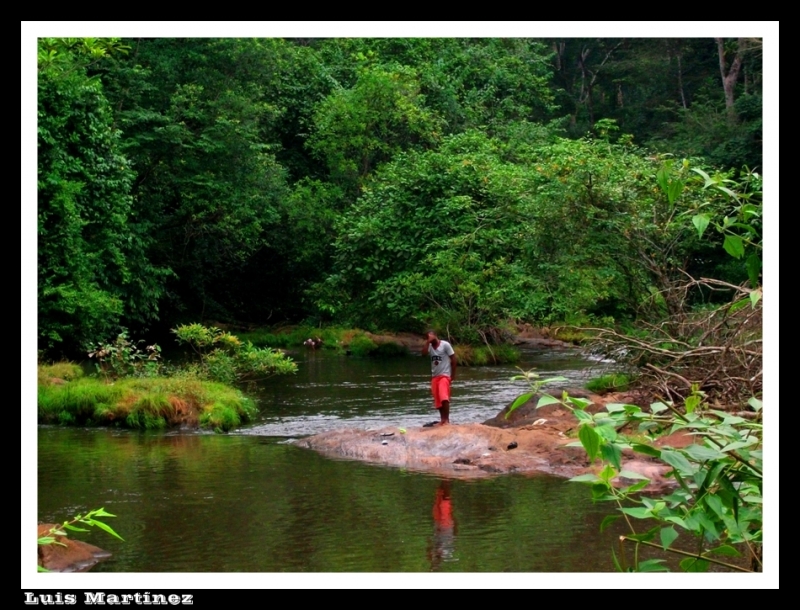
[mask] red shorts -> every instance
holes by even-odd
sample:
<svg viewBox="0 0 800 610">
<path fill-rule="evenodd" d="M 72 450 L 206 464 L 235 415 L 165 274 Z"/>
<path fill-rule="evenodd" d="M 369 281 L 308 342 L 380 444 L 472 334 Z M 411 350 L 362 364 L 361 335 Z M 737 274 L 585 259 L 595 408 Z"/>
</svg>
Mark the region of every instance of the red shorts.
<svg viewBox="0 0 800 610">
<path fill-rule="evenodd" d="M 442 404 L 442 401 L 450 401 L 450 392 L 451 380 L 449 376 L 443 375 L 439 375 L 432 378 L 431 384 L 431 388 L 434 399 L 434 404 L 435 408 L 441 408 Z"/>
</svg>

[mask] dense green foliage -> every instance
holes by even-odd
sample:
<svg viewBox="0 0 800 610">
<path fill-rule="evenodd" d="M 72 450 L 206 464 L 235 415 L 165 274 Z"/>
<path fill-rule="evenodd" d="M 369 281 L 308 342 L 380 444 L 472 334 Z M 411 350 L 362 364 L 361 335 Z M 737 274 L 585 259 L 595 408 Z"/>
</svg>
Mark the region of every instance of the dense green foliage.
<svg viewBox="0 0 800 610">
<path fill-rule="evenodd" d="M 590 463 L 601 462 L 595 472 L 577 476 L 571 480 L 591 484 L 593 500 L 616 503 L 618 514 L 607 516 L 601 528 L 622 517 L 629 529 L 613 553 L 616 565 L 620 571 L 667 571 L 662 558 L 639 561 L 639 545 L 647 545 L 683 557 L 680 566 L 686 572 L 704 572 L 714 563 L 739 571 L 761 571 L 761 555 L 763 519 L 763 487 L 762 422 L 711 408 L 704 400 L 702 392 L 695 392 L 686 400 L 683 414 L 671 405 L 655 402 L 646 410 L 632 404 L 607 404 L 605 410 L 592 414 L 586 411 L 589 400 L 567 396 L 566 391 L 560 399 L 547 395 L 540 398 L 537 407 L 558 403 L 574 413 L 579 423 L 577 444 L 586 450 Z M 623 451 L 631 451 L 656 459 L 669 468 L 667 475 L 676 481 L 675 489 L 659 493 L 641 493 L 654 478 L 626 468 Z M 684 448 L 660 447 L 652 442 L 661 435 L 679 432 L 698 436 L 701 440 Z M 760 417 L 761 401 L 752 398 L 751 405 Z M 728 557 L 744 557 L 748 561 L 731 563 Z M 631 551 L 626 551 L 624 543 L 630 543 Z"/>
<path fill-rule="evenodd" d="M 179 343 L 188 344 L 199 358 L 199 363 L 190 369 L 202 376 L 221 382 L 231 384 L 237 381 L 263 379 L 275 375 L 296 373 L 297 365 L 281 352 L 270 348 L 260 348 L 247 341 L 241 341 L 238 337 L 214 327 L 209 328 L 196 323 L 188 325 L 182 325 L 173 330 Z"/>
<path fill-rule="evenodd" d="M 681 270 L 713 266 L 726 255 L 697 236 L 689 224 L 674 222 L 675 217 L 700 208 L 718 212 L 722 202 L 706 199 L 705 193 L 674 190 L 673 197 L 659 190 L 657 175 L 673 181 L 685 180 L 689 164 L 673 168 L 627 144 L 611 144 L 606 138 L 559 139 L 527 144 L 511 152 L 503 142 L 472 132 L 446 138 L 437 151 L 407 153 L 378 171 L 360 199 L 339 220 L 332 273 L 319 288 L 317 307 L 331 315 L 371 327 L 419 328 L 433 323 L 464 342 L 482 342 L 499 339 L 505 320 L 552 321 L 615 317 L 638 310 L 653 293 L 664 288 Z"/>
<path fill-rule="evenodd" d="M 148 239 L 132 215 L 132 187 L 135 175 L 121 149 L 120 131 L 113 126 L 114 118 L 100 81 L 87 75 L 87 65 L 91 58 L 103 57 L 113 45 L 44 39 L 40 44 L 38 115 L 38 295 L 40 348 L 49 348 L 62 343 L 79 344 L 113 331 L 123 319 L 141 322 L 155 315 L 162 292 L 158 279 L 164 274 L 146 258 L 143 248 Z"/>
<path fill-rule="evenodd" d="M 717 248 L 739 262 L 751 286 L 736 285 L 713 278 L 691 279 L 658 294 L 666 310 L 658 326 L 642 324 L 628 335 L 602 328 L 596 341 L 619 360 L 640 371 L 636 384 L 660 398 L 645 408 L 632 404 L 608 404 L 596 413 L 588 410 L 591 401 L 562 394 L 561 398 L 545 394 L 538 399 L 537 407 L 558 403 L 575 414 L 578 424 L 576 445 L 584 447 L 591 465 L 600 460 L 600 468 L 572 480 L 591 483 L 594 500 L 616 502 L 619 515 L 609 515 L 603 526 L 622 516 L 630 532 L 621 538 L 614 562 L 623 571 L 664 571 L 664 559 L 638 560 L 642 544 L 682 556 L 681 569 L 692 572 L 707 571 L 711 563 L 742 571 L 761 571 L 763 534 L 762 305 L 759 278 L 762 245 L 760 179 L 750 174 L 740 181 L 710 176 L 699 170 L 703 183 L 662 172 L 657 179 L 669 202 L 675 205 L 685 188 L 712 196 L 716 191 L 725 197 L 720 207 L 705 202 L 669 219 L 665 226 L 684 224 L 696 230 L 699 239 L 708 238 L 707 228 L 713 225 L 724 239 Z M 625 466 L 632 451 L 657 460 L 664 471 L 646 476 Z M 721 302 L 699 305 L 691 299 L 691 293 L 710 289 L 722 292 Z M 532 391 L 513 401 L 508 414 L 539 392 L 544 382 L 526 374 Z M 663 476 L 673 478 L 677 488 L 645 495 L 648 484 Z M 592 390 L 619 384 L 614 375 L 594 381 Z M 678 433 L 693 441 L 687 444 L 660 437 Z M 724 556 L 747 557 L 747 565 L 727 563 Z M 626 557 L 625 542 L 634 548 L 632 560 Z"/>
<path fill-rule="evenodd" d="M 160 39 L 39 39 L 39 91 L 39 344 L 51 354 L 75 354 L 91 341 L 117 336 L 122 325 L 139 331 L 200 320 L 262 325 L 280 322 L 341 323 L 371 329 L 440 326 L 462 341 L 491 344 L 501 340 L 508 322 L 618 320 L 633 317 L 669 280 L 663 269 L 695 273 L 723 265 L 713 244 L 669 222 L 671 216 L 706 204 L 697 197 L 653 190 L 664 159 L 689 158 L 709 175 L 761 166 L 761 40 L 668 39 Z M 678 163 L 664 170 L 667 181 L 685 182 L 688 169 Z M 745 277 L 729 264 L 726 278 L 737 283 Z"/>
</svg>

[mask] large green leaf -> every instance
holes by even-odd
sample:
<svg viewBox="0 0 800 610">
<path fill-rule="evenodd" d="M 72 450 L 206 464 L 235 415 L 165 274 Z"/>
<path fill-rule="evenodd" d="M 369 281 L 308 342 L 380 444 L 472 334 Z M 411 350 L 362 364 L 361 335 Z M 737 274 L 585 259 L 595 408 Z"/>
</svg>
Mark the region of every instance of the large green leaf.
<svg viewBox="0 0 800 610">
<path fill-rule="evenodd" d="M 611 442 L 615 441 L 619 437 L 613 424 L 604 424 L 596 426 L 596 430 L 601 437 L 605 440 Z"/>
<path fill-rule="evenodd" d="M 544 395 L 538 400 L 536 408 L 538 408 L 552 404 L 560 404 L 560 401 L 556 398 L 550 395 Z"/>
<path fill-rule="evenodd" d="M 91 519 L 84 521 L 87 523 L 95 526 L 105 531 L 115 537 L 119 539 L 124 541 L 124 539 L 118 534 L 109 526 L 103 522 Z"/>
<path fill-rule="evenodd" d="M 585 424 L 580 427 L 578 436 L 580 441 L 587 453 L 591 462 L 598 456 L 601 438 L 594 429 L 594 428 L 589 425 Z"/>
<path fill-rule="evenodd" d="M 638 572 L 669 572 L 668 568 L 666 566 L 660 565 L 666 560 L 662 559 L 648 559 L 650 560 L 641 561 L 638 566 Z"/>
<path fill-rule="evenodd" d="M 698 168 L 693 168 L 690 170 L 701 176 L 704 180 L 704 188 L 706 188 L 716 182 L 704 171 Z"/>
<path fill-rule="evenodd" d="M 585 409 L 591 402 L 590 400 L 574 397 L 569 397 L 568 402 L 574 406 L 579 409 Z"/>
<path fill-rule="evenodd" d="M 686 454 L 698 461 L 703 461 L 721 459 L 727 457 L 725 454 L 718 450 L 695 444 L 696 445 L 691 445 L 685 449 Z"/>
<path fill-rule="evenodd" d="M 714 555 L 733 556 L 740 557 L 741 553 L 733 547 L 729 545 L 721 545 L 721 546 L 711 549 L 703 555 Z"/>
<path fill-rule="evenodd" d="M 746 265 L 751 288 L 755 288 L 759 285 L 759 281 L 758 281 L 762 265 L 761 257 L 757 254 L 753 253 L 747 258 Z"/>
<path fill-rule="evenodd" d="M 650 509 L 646 507 L 626 507 L 619 510 L 628 515 L 638 519 L 645 519 L 652 518 L 652 513 Z"/>
<path fill-rule="evenodd" d="M 702 398 L 698 395 L 694 394 L 687 397 L 684 402 L 684 406 L 688 414 L 693 413 L 696 408 L 700 405 Z"/>
<path fill-rule="evenodd" d="M 678 452 L 665 449 L 661 451 L 661 459 L 682 474 L 690 476 L 697 470 L 697 467 L 693 465 L 679 452 Z"/>
<path fill-rule="evenodd" d="M 557 376 L 555 377 L 548 378 L 541 380 L 542 385 L 543 384 L 550 383 L 565 382 L 569 381 L 569 379 L 565 377 L 561 376 Z"/>
<path fill-rule="evenodd" d="M 708 561 L 702 559 L 690 558 L 684 558 L 680 563 L 681 568 L 686 572 L 707 572 L 710 564 Z"/>
<path fill-rule="evenodd" d="M 612 478 L 616 477 L 617 471 L 610 465 L 606 465 L 599 474 L 600 479 L 606 483 L 610 482 Z"/>
<path fill-rule="evenodd" d="M 654 457 L 661 457 L 661 450 L 651 446 L 645 444 L 639 443 L 632 443 L 631 447 L 633 451 Z"/>
<path fill-rule="evenodd" d="M 601 455 L 603 459 L 613 465 L 618 471 L 621 470 L 621 461 L 622 453 L 620 448 L 616 444 L 610 443 L 604 443 L 601 447 Z"/>
<path fill-rule="evenodd" d="M 698 232 L 698 237 L 702 237 L 703 234 L 708 226 L 710 222 L 710 217 L 705 214 L 697 214 L 691 219 L 694 225 Z"/>
<path fill-rule="evenodd" d="M 705 496 L 705 503 L 717 516 L 721 520 L 722 520 L 729 532 L 741 535 L 739 525 L 733 517 L 733 510 L 732 506 L 726 506 L 726 503 L 720 495 L 715 495 L 712 494 Z"/>
<path fill-rule="evenodd" d="M 684 187 L 683 181 L 677 179 L 670 182 L 668 190 L 668 198 L 671 205 L 675 203 L 679 197 Z"/>
<path fill-rule="evenodd" d="M 669 515 L 664 517 L 665 520 L 669 522 L 674 523 L 685 529 L 693 529 L 688 526 L 687 522 L 683 519 L 674 515 Z"/>
<path fill-rule="evenodd" d="M 671 164 L 665 164 L 658 170 L 656 175 L 657 181 L 662 190 L 664 194 L 668 196 L 670 183 L 669 178 L 669 171 Z"/>
<path fill-rule="evenodd" d="M 655 414 L 664 411 L 668 410 L 668 408 L 664 403 L 660 402 L 655 402 L 650 404 L 650 406 L 651 412 Z"/>
<path fill-rule="evenodd" d="M 678 538 L 678 534 L 672 526 L 661 528 L 660 535 L 662 546 L 665 550 L 669 548 L 674 541 Z"/>
<path fill-rule="evenodd" d="M 748 403 L 754 410 L 758 412 L 762 409 L 763 403 L 760 399 L 753 397 L 751 397 L 748 401 Z"/>
<path fill-rule="evenodd" d="M 515 399 L 509 408 L 505 416 L 506 420 L 513 411 L 523 404 L 524 404 L 535 394 L 532 392 L 521 395 Z"/>
<path fill-rule="evenodd" d="M 736 235 L 726 235 L 723 243 L 723 247 L 727 253 L 737 259 L 743 258 L 744 253 L 744 244 L 742 238 Z"/>
<path fill-rule="evenodd" d="M 624 493 L 628 494 L 632 494 L 637 492 L 643 489 L 650 483 L 650 479 L 644 478 L 646 479 L 641 480 L 634 484 L 621 490 Z"/>
</svg>

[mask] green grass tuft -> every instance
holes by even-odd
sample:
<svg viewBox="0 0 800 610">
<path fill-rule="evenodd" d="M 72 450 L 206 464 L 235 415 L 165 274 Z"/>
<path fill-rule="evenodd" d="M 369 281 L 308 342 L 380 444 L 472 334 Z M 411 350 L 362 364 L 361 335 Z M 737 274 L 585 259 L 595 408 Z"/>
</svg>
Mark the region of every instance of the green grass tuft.
<svg viewBox="0 0 800 610">
<path fill-rule="evenodd" d="M 70 362 L 65 361 L 48 365 L 40 364 L 37 367 L 38 379 L 39 383 L 51 383 L 55 380 L 71 381 L 79 378 L 84 375 L 83 369 L 80 365 Z"/>
<path fill-rule="evenodd" d="M 602 394 L 610 392 L 620 392 L 627 391 L 630 385 L 630 378 L 624 374 L 616 373 L 618 374 L 607 374 L 591 380 L 586 383 L 586 387 L 588 390 L 598 394 Z"/>
<path fill-rule="evenodd" d="M 238 390 L 220 383 L 207 381 L 187 374 L 173 377 L 125 378 L 110 384 L 100 378 L 82 378 L 62 385 L 40 384 L 38 390 L 38 422 L 67 425 L 118 425 L 135 429 L 161 429 L 184 424 L 206 426 L 213 429 L 230 430 L 253 418 L 257 412 L 255 404 Z"/>
</svg>

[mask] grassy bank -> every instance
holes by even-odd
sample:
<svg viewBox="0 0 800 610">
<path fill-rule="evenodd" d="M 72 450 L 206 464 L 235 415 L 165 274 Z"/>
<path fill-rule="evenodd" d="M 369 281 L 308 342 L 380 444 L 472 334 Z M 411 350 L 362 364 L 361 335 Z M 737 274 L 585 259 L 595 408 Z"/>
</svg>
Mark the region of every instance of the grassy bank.
<svg viewBox="0 0 800 610">
<path fill-rule="evenodd" d="M 243 340 L 252 342 L 254 346 L 276 348 L 304 347 L 309 341 L 314 343 L 315 349 L 333 350 L 343 355 L 350 355 L 358 357 L 391 357 L 406 356 L 410 353 L 408 347 L 401 342 L 389 339 L 382 335 L 377 335 L 358 329 L 335 327 L 318 328 L 311 326 L 297 326 L 274 329 L 261 329 L 248 332 L 239 332 L 238 336 Z"/>
<path fill-rule="evenodd" d="M 374 334 L 358 329 L 335 327 L 294 326 L 274 329 L 262 329 L 237 333 L 242 340 L 249 341 L 260 347 L 280 348 L 303 347 L 308 340 L 315 341 L 317 349 L 333 350 L 340 354 L 358 357 L 375 357 L 380 358 L 416 355 L 423 344 L 423 337 L 419 334 L 419 346 L 409 344 L 409 335 L 405 335 L 403 340 L 389 333 L 383 334 Z M 475 346 L 454 344 L 461 365 L 468 366 L 474 365 L 478 366 L 496 364 L 513 363 L 519 361 L 519 351 L 511 345 Z"/>
<path fill-rule="evenodd" d="M 192 375 L 179 375 L 171 377 L 128 377 L 109 382 L 103 379 L 82 376 L 77 365 L 60 363 L 55 365 L 40 365 L 38 372 L 38 422 L 88 426 L 113 426 L 137 429 L 160 429 L 177 426 L 200 427 L 220 431 L 228 431 L 251 419 L 257 413 L 253 402 L 236 389 L 220 383 L 202 380 Z"/>
</svg>

